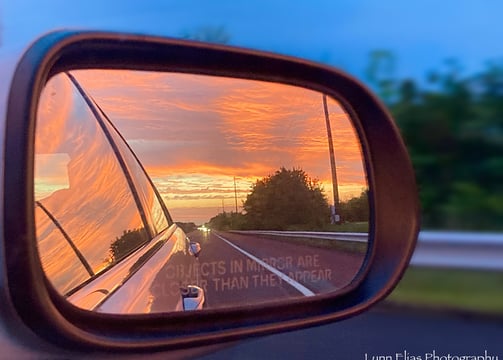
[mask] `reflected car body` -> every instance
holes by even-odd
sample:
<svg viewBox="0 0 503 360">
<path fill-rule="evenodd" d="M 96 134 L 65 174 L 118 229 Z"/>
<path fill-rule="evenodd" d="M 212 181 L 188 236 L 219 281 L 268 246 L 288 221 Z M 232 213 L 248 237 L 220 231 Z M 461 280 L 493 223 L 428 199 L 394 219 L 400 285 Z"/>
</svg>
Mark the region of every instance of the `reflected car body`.
<svg viewBox="0 0 503 360">
<path fill-rule="evenodd" d="M 52 78 L 44 91 L 38 111 L 40 121 L 36 131 L 35 212 L 38 249 L 43 267 L 50 283 L 73 304 L 84 309 L 110 313 L 149 313 L 201 309 L 204 303 L 204 290 L 197 285 L 197 260 L 188 237 L 173 221 L 162 199 L 138 159 L 99 106 L 86 92 L 72 74 L 62 73 Z M 172 270 L 181 264 L 193 270 L 188 274 L 180 274 Z M 54 126 L 64 131 L 53 132 Z"/>
</svg>

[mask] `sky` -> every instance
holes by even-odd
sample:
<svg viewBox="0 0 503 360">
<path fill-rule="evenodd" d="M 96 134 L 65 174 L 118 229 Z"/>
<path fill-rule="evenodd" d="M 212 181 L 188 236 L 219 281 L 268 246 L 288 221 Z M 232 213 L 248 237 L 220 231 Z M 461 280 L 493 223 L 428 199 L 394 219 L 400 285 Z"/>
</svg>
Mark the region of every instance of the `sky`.
<svg viewBox="0 0 503 360">
<path fill-rule="evenodd" d="M 71 72 L 113 122 L 135 152 L 151 177 L 175 220 L 204 223 L 221 211 L 235 211 L 236 201 L 239 212 L 255 181 L 272 174 L 281 167 L 304 169 L 311 178 L 319 180 L 330 203 L 333 203 L 332 181 L 326 125 L 321 94 L 310 90 L 274 83 L 185 74 L 124 71 L 82 70 Z M 88 110 L 81 107 L 67 87 L 54 88 L 52 80 L 44 94 L 48 94 L 40 106 L 38 117 L 53 119 L 50 125 L 37 129 L 37 140 L 39 154 L 36 161 L 36 198 L 43 198 L 60 189 L 73 188 L 66 174 L 67 163 L 75 163 L 72 146 L 61 147 L 57 144 L 66 143 L 64 131 L 55 132 L 53 128 L 70 129 L 67 125 L 59 125 L 67 116 L 78 117 L 88 116 Z M 367 187 L 360 145 L 348 116 L 335 100 L 328 98 L 328 109 L 335 152 L 339 196 L 343 201 L 359 195 Z M 89 188 L 89 184 L 76 184 L 77 179 L 86 175 L 73 176 L 73 187 Z"/>
<path fill-rule="evenodd" d="M 376 49 L 392 50 L 397 56 L 397 72 L 404 76 L 422 76 L 425 71 L 440 67 L 446 58 L 458 58 L 468 72 L 477 70 L 484 66 L 485 61 L 503 57 L 501 14 L 503 10 L 503 2 L 496 0 L 447 0 L 443 1 L 429 0 L 413 1 L 341 0 L 337 1 L 323 0 L 302 1 L 280 0 L 272 1 L 264 0 L 246 1 L 224 0 L 214 1 L 192 0 L 179 1 L 171 0 L 133 1 L 112 0 L 106 1 L 97 0 L 75 1 L 58 0 L 32 1 L 4 1 L 0 3 L 0 20 L 2 32 L 2 52 L 20 51 L 38 36 L 53 29 L 64 28 L 97 29 L 145 33 L 176 37 L 204 26 L 223 26 L 230 37 L 230 44 L 294 55 L 328 63 L 342 68 L 363 79 L 369 51 Z"/>
<path fill-rule="evenodd" d="M 115 31 L 175 37 L 196 32 L 203 27 L 223 28 L 229 36 L 231 45 L 281 53 L 325 63 L 343 69 L 370 86 L 365 72 L 371 51 L 384 49 L 392 52 L 395 57 L 395 75 L 400 78 L 424 79 L 427 72 L 444 69 L 446 59 L 458 59 L 464 74 L 470 74 L 483 70 L 489 60 L 503 61 L 503 27 L 501 21 L 503 2 L 496 0 L 413 0 L 409 1 L 393 0 L 312 0 L 308 1 L 270 0 L 241 1 L 229 0 L 208 1 L 200 0 L 152 0 L 148 1 L 98 0 L 73 1 L 59 0 L 21 0 L 17 1 L 3 0 L 0 4 L 0 104 L 4 105 L 15 65 L 22 53 L 35 39 L 48 32 L 58 29 L 77 29 Z"/>
</svg>

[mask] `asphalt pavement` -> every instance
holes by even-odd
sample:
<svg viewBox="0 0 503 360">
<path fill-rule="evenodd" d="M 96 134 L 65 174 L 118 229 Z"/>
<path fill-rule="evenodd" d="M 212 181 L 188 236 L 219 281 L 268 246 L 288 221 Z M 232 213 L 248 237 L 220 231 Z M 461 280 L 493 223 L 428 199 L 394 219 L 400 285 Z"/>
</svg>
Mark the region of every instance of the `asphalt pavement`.
<svg viewBox="0 0 503 360">
<path fill-rule="evenodd" d="M 221 350 L 200 358 L 201 360 L 224 359 L 286 359 L 290 360 L 303 359 L 421 360 L 484 360 L 503 359 L 503 317 L 479 316 L 466 313 L 437 310 L 415 309 L 379 305 L 370 311 L 349 319 L 327 325 L 258 338 L 244 339 Z"/>
</svg>

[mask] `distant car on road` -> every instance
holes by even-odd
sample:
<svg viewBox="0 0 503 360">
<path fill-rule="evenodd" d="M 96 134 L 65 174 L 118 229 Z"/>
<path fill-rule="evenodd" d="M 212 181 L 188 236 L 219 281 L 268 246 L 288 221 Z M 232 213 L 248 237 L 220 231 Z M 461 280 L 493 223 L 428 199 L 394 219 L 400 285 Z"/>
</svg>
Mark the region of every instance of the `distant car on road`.
<svg viewBox="0 0 503 360">
<path fill-rule="evenodd" d="M 204 233 L 208 233 L 211 232 L 211 229 L 205 226 L 205 225 L 201 225 L 203 226 L 198 227 L 198 231 L 199 230 Z"/>
</svg>

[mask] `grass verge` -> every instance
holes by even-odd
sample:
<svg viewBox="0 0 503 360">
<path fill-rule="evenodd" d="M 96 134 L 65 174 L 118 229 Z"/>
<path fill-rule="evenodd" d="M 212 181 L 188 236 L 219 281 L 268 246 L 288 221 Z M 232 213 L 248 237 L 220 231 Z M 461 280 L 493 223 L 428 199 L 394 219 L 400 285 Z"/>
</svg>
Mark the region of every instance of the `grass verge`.
<svg viewBox="0 0 503 360">
<path fill-rule="evenodd" d="M 347 222 L 349 223 L 336 224 L 332 224 L 328 225 L 326 230 L 324 231 L 337 232 L 368 232 L 369 224 L 368 222 Z"/>
<path fill-rule="evenodd" d="M 314 238 L 301 237 L 287 236 L 278 236 L 261 234 L 259 235 L 254 235 L 252 236 L 276 241 L 318 248 L 329 249 L 343 251 L 353 253 L 361 254 L 365 254 L 367 249 L 367 243 L 356 242 L 348 241 L 343 241 L 326 239 Z"/>
<path fill-rule="evenodd" d="M 503 272 L 463 270 L 453 269 L 442 269 L 420 268 L 411 267 L 407 271 L 399 284 L 387 300 L 397 303 L 409 304 L 433 307 L 438 306 L 478 312 L 503 314 Z"/>
</svg>

